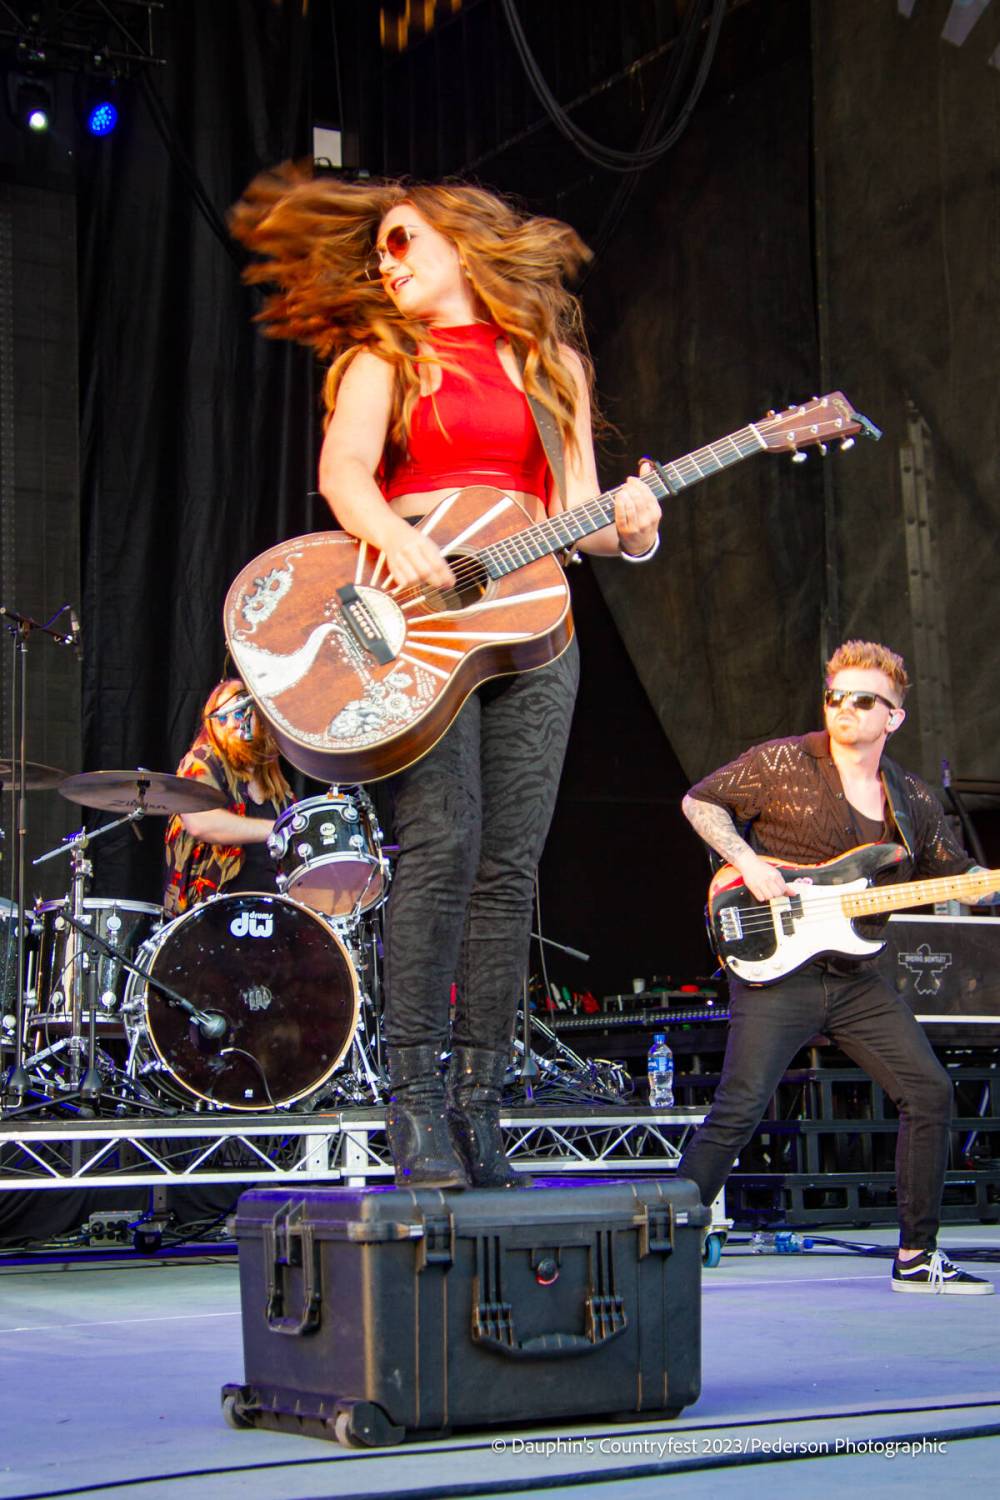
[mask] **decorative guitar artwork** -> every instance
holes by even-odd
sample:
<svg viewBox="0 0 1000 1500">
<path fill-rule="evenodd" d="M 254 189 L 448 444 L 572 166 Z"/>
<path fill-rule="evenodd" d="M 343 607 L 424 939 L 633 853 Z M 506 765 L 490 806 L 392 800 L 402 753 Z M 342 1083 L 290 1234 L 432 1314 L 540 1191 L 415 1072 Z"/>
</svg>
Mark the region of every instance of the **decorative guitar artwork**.
<svg viewBox="0 0 1000 1500">
<path fill-rule="evenodd" d="M 895 844 L 863 845 L 839 857 L 816 866 L 790 865 L 768 857 L 789 884 L 800 882 L 793 893 L 761 903 L 750 893 L 737 869 L 726 864 L 717 871 L 709 888 L 706 916 L 713 945 L 726 969 L 746 984 L 764 986 L 784 978 L 824 953 L 861 958 L 876 955 L 886 943 L 863 938 L 855 929 L 852 919 L 954 899 L 971 902 L 1000 888 L 1000 869 L 880 886 L 872 885 L 873 876 L 903 860 L 906 850 Z"/>
<path fill-rule="evenodd" d="M 536 524 L 517 501 L 495 488 L 476 486 L 455 491 L 419 521 L 419 529 L 439 544 L 457 580 L 453 589 L 395 585 L 382 553 L 344 532 L 317 532 L 278 544 L 249 563 L 232 583 L 224 607 L 225 633 L 234 664 L 290 764 L 321 781 L 363 782 L 379 779 L 414 763 L 440 739 L 473 689 L 492 677 L 545 665 L 563 653 L 572 636 L 569 591 L 557 554 L 614 521 L 614 490 Z M 858 433 L 878 439 L 880 432 L 838 392 L 766 417 L 643 477 L 660 501 L 760 452 L 790 452 L 797 460 L 806 447 L 836 440 L 848 448 Z"/>
</svg>

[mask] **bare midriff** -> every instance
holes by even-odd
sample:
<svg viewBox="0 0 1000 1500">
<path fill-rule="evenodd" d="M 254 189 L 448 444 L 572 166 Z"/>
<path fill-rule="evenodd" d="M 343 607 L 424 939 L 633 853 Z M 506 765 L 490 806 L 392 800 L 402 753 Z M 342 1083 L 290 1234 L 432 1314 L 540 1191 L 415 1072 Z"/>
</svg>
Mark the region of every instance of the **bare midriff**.
<svg viewBox="0 0 1000 1500">
<path fill-rule="evenodd" d="M 455 485 L 436 491 L 417 492 L 396 497 L 389 503 L 392 509 L 404 519 L 424 516 L 440 502 L 455 492 Z M 536 496 L 528 493 L 503 489 L 503 493 L 507 494 L 520 503 L 536 523 L 546 518 L 545 504 Z"/>
</svg>

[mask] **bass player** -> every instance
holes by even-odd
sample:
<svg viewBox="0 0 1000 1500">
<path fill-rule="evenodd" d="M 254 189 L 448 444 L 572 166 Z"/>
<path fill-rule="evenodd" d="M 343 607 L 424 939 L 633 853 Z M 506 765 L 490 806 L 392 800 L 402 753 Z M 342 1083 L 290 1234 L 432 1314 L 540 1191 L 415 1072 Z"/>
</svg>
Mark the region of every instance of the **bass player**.
<svg viewBox="0 0 1000 1500">
<path fill-rule="evenodd" d="M 793 1055 L 816 1034 L 825 1034 L 882 1087 L 899 1109 L 896 1181 L 900 1236 L 889 1285 L 895 1293 L 991 1294 L 994 1283 L 955 1267 L 936 1247 L 952 1110 L 952 1085 L 910 1009 L 881 976 L 874 961 L 828 953 L 767 987 L 751 987 L 729 977 L 731 1018 L 721 1078 L 709 1115 L 678 1163 L 678 1173 L 696 1181 L 706 1205 L 719 1193 L 741 1148 L 748 1142 Z M 760 903 L 795 893 L 766 855 L 788 864 L 820 864 L 862 844 L 887 841 L 904 846 L 899 878 L 950 875 L 976 868 L 952 835 L 940 804 L 925 783 L 884 755 L 887 740 L 905 721 L 904 701 L 909 684 L 902 658 L 881 644 L 848 640 L 826 664 L 825 732 L 776 740 L 751 749 L 694 785 L 683 801 L 683 811 L 702 839 L 739 873 L 747 889 Z"/>
</svg>

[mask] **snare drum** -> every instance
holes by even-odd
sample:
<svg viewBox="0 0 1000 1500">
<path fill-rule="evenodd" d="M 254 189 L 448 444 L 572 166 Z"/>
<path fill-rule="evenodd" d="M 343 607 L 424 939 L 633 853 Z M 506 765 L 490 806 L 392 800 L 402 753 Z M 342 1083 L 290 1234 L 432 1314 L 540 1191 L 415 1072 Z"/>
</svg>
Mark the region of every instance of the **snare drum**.
<svg viewBox="0 0 1000 1500">
<path fill-rule="evenodd" d="M 382 836 L 370 798 L 361 787 L 348 794 L 337 790 L 295 803 L 281 814 L 267 843 L 277 868 L 277 886 L 315 910 L 337 918 L 366 913 L 385 901 L 390 876 L 382 853 Z"/>
<path fill-rule="evenodd" d="M 148 943 L 138 959 L 148 976 L 170 987 L 210 1020 L 204 1026 L 138 976 L 132 976 L 125 1004 L 126 1021 L 140 1076 L 153 1071 L 163 1074 L 167 1090 L 191 1105 L 191 1096 L 223 1109 L 266 1111 L 315 1093 L 336 1069 L 353 1041 L 359 1006 L 358 978 L 346 949 L 330 924 L 310 909 L 284 897 L 261 893 L 220 894 L 178 916 Z"/>
<path fill-rule="evenodd" d="M 35 908 L 34 918 L 37 940 L 37 960 L 34 977 L 35 999 L 39 1011 L 31 1019 L 32 1026 L 63 1030 L 71 1029 L 72 948 L 69 939 L 74 930 L 64 918 L 71 905 L 66 899 L 45 902 Z M 122 962 L 79 934 L 82 975 L 82 1023 L 87 1029 L 91 1004 L 95 1004 L 97 1030 L 107 1034 L 123 1034 L 122 1009 L 128 976 Z M 159 905 L 111 898 L 85 898 L 81 921 L 133 961 L 140 947 L 162 924 L 163 912 Z"/>
</svg>

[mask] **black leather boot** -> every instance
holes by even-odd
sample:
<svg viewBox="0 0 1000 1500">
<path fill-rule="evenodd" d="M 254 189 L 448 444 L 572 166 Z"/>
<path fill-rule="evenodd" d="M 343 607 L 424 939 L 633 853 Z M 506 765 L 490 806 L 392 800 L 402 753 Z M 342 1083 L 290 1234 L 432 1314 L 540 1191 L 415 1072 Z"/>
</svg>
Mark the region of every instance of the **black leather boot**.
<svg viewBox="0 0 1000 1500">
<path fill-rule="evenodd" d="M 476 1187 L 512 1187 L 526 1185 L 528 1180 L 509 1166 L 503 1147 L 499 1121 L 501 1087 L 508 1060 L 508 1052 L 481 1048 L 457 1046 L 453 1049 L 448 1079 L 447 1110 L 454 1140 L 465 1162 L 472 1185 Z"/>
<path fill-rule="evenodd" d="M 395 1182 L 401 1187 L 463 1188 L 469 1184 L 466 1169 L 452 1141 L 446 1108 L 444 1080 L 441 1071 L 439 1050 L 431 1045 L 386 1048 L 391 1090 L 386 1110 L 386 1130 L 395 1168 Z"/>
</svg>

